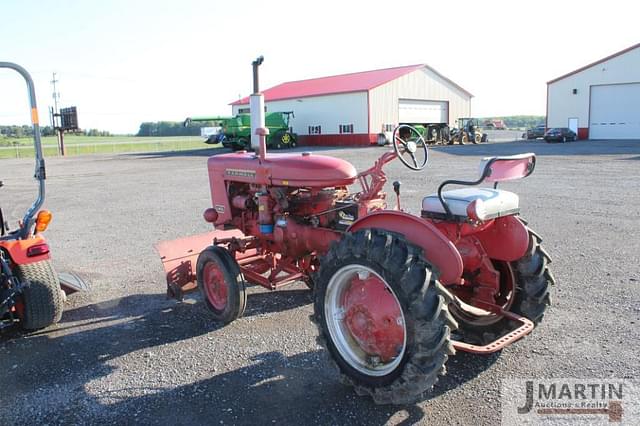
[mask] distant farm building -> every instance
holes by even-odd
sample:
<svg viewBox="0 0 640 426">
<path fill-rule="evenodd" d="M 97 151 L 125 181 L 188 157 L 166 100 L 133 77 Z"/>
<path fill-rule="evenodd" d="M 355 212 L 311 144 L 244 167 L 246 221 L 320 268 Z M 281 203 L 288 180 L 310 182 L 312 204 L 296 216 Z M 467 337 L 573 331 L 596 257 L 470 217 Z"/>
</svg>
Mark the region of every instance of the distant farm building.
<svg viewBox="0 0 640 426">
<path fill-rule="evenodd" d="M 569 127 L 577 133 L 579 139 L 640 139 L 640 43 L 548 82 L 547 87 L 547 127 Z"/>
<path fill-rule="evenodd" d="M 471 94 L 427 65 L 417 65 L 347 74 L 283 83 L 264 91 L 266 111 L 270 112 L 293 111 L 295 116 L 291 121 L 292 130 L 299 135 L 299 143 L 303 145 L 355 145 L 364 146 L 376 143 L 379 136 L 389 132 L 400 123 L 439 123 L 453 126 L 457 118 L 470 116 Z M 248 97 L 232 103 L 233 114 L 249 112 L 249 101 Z"/>
</svg>

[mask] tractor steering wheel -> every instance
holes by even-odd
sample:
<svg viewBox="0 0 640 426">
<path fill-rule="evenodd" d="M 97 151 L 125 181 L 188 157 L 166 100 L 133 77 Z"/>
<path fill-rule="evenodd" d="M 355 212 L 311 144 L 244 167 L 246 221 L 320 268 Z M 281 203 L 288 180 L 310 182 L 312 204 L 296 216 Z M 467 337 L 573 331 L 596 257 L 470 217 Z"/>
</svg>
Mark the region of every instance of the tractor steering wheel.
<svg viewBox="0 0 640 426">
<path fill-rule="evenodd" d="M 423 169 L 426 165 L 428 161 L 428 154 L 427 145 L 424 138 L 418 130 L 411 126 L 407 125 L 400 125 L 394 129 L 393 136 L 393 144 L 394 150 L 401 162 L 407 167 L 412 170 L 418 171 Z M 418 155 L 418 151 L 423 151 L 424 155 Z M 424 157 L 422 160 L 417 157 Z M 408 153 L 409 161 L 406 157 Z"/>
</svg>

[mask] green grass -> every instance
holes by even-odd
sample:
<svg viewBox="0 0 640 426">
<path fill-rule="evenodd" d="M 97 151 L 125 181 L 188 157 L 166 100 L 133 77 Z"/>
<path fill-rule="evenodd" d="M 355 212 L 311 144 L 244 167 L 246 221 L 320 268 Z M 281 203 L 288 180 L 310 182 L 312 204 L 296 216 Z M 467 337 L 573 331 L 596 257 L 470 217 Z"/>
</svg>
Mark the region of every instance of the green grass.
<svg viewBox="0 0 640 426">
<path fill-rule="evenodd" d="M 92 137 L 88 136 L 67 135 L 64 139 L 66 155 L 106 154 L 111 153 L 146 152 L 177 151 L 210 148 L 218 146 L 206 145 L 201 137 L 197 136 L 173 137 L 146 137 L 124 136 Z M 22 158 L 34 156 L 33 142 L 32 138 L 8 138 L 0 137 L 0 158 Z M 57 141 L 56 136 L 42 137 L 43 152 L 45 157 L 58 156 Z"/>
</svg>

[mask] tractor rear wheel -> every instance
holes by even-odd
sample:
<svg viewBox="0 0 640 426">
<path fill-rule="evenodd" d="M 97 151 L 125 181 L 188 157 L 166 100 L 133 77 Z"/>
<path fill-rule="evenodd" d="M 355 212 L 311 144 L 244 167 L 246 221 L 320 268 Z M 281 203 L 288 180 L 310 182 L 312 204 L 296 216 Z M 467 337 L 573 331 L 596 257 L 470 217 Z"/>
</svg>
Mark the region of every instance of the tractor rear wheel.
<svg viewBox="0 0 640 426">
<path fill-rule="evenodd" d="M 51 325 L 58 322 L 61 318 L 63 310 L 64 299 L 57 274 L 50 260 L 45 260 L 34 263 L 21 265 L 17 265 L 15 268 L 16 275 L 20 281 L 29 284 L 24 288 L 22 297 L 23 304 L 22 327 L 27 330 L 37 330 Z"/>
<path fill-rule="evenodd" d="M 314 321 L 319 329 L 319 343 L 326 348 L 338 368 L 344 383 L 353 386 L 359 395 L 370 395 L 377 404 L 397 404 L 412 403 L 423 398 L 424 393 L 436 383 L 438 376 L 445 373 L 445 362 L 454 351 L 449 339 L 450 331 L 457 326 L 449 313 L 430 266 L 425 260 L 421 249 L 407 242 L 402 235 L 377 229 L 367 229 L 346 234 L 339 242 L 333 244 L 328 252 L 321 260 L 320 268 L 315 280 Z"/>
<path fill-rule="evenodd" d="M 216 320 L 226 324 L 240 317 L 244 312 L 246 304 L 245 283 L 236 260 L 225 248 L 210 246 L 201 252 L 197 261 L 197 280 L 198 286 L 207 306 Z"/>
<path fill-rule="evenodd" d="M 494 261 L 495 268 L 500 272 L 501 280 L 501 293 L 506 293 L 496 296 L 502 299 L 496 303 L 509 311 L 525 317 L 537 325 L 541 322 L 547 307 L 551 304 L 549 285 L 554 284 L 555 280 L 549 269 L 548 265 L 550 258 L 540 244 L 541 240 L 533 232 L 529 230 L 529 248 L 523 257 L 513 262 Z M 506 318 L 495 314 L 477 315 L 450 305 L 450 310 L 459 325 L 457 332 L 464 342 L 479 345 L 486 345 L 511 331 L 518 325 Z"/>
</svg>

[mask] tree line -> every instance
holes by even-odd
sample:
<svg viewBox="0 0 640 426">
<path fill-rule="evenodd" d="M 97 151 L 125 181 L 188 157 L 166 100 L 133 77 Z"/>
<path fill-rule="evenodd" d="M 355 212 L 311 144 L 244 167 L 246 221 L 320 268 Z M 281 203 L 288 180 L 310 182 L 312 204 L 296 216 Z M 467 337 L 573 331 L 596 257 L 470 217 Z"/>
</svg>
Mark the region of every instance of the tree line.
<svg viewBox="0 0 640 426">
<path fill-rule="evenodd" d="M 545 116 L 529 115 L 518 115 L 514 116 L 491 117 L 479 118 L 481 123 L 487 120 L 503 120 L 505 124 L 508 128 L 527 128 L 534 127 L 537 125 L 545 123 Z"/>
<path fill-rule="evenodd" d="M 215 124 L 208 122 L 195 122 L 186 127 L 184 126 L 183 122 L 163 121 L 157 122 L 144 122 L 140 124 L 140 128 L 136 136 L 154 136 L 158 137 L 171 136 L 200 136 L 200 128 L 213 126 Z"/>
<path fill-rule="evenodd" d="M 11 138 L 33 137 L 33 127 L 29 125 L 0 125 L 0 137 Z M 75 131 L 68 133 L 78 134 L 88 136 L 111 136 L 110 132 L 96 129 L 86 129 Z M 41 136 L 54 136 L 56 133 L 54 128 L 50 126 L 42 126 L 40 129 Z"/>
</svg>

